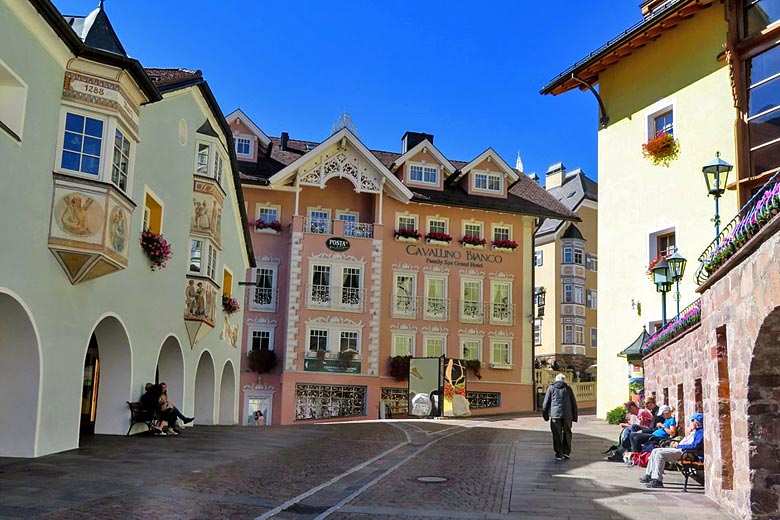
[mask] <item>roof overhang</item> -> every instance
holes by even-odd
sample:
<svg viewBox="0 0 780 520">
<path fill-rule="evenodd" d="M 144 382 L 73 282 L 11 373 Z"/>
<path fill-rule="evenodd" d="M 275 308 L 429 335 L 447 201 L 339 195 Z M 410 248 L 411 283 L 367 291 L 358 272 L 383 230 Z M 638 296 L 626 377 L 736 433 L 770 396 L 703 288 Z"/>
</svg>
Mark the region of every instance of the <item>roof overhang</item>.
<svg viewBox="0 0 780 520">
<path fill-rule="evenodd" d="M 269 178 L 269 183 L 272 187 L 283 185 L 294 177 L 300 168 L 332 146 L 349 144 L 354 147 L 357 152 L 383 176 L 383 187 L 388 190 L 389 195 L 404 203 L 408 203 L 414 195 L 395 175 L 391 173 L 363 143 L 347 128 L 342 128 L 314 148 Z"/>
<path fill-rule="evenodd" d="M 435 146 L 426 139 L 424 139 L 393 162 L 390 169 L 394 172 L 407 161 L 422 151 L 429 151 L 438 162 L 442 164 L 449 175 L 453 174 L 457 170 L 454 166 Z"/>
<path fill-rule="evenodd" d="M 505 162 L 497 152 L 491 147 L 486 150 L 462 168 L 461 169 L 455 181 L 459 180 L 470 171 L 489 158 L 494 161 L 505 174 L 512 182 L 516 182 L 519 178 L 519 174 Z"/>
<path fill-rule="evenodd" d="M 628 29 L 624 33 L 609 41 L 604 45 L 557 76 L 547 85 L 540 90 L 540 94 L 550 94 L 557 95 L 578 88 L 583 90 L 598 83 L 600 73 L 640 48 L 657 39 L 663 34 L 677 26 L 680 22 L 691 17 L 699 11 L 712 5 L 715 0 L 672 0 L 667 5 Z"/>
</svg>

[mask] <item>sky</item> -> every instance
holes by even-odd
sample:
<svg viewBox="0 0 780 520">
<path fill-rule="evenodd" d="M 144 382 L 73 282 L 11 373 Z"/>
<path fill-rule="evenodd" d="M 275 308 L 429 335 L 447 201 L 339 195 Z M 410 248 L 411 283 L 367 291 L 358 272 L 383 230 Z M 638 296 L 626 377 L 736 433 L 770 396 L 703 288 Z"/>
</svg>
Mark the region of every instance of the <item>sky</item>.
<svg viewBox="0 0 780 520">
<path fill-rule="evenodd" d="M 557 96 L 541 96 L 539 92 L 552 78 L 641 19 L 639 0 L 605 0 L 542 2 L 527 0 L 498 0 L 478 2 L 425 0 L 264 1 L 240 0 L 168 2 L 156 0 L 105 0 L 105 9 L 128 54 L 147 67 L 178 67 L 202 71 L 225 115 L 240 107 L 267 135 L 276 136 L 286 130 L 292 139 L 321 141 L 329 137 L 333 123 L 344 110 L 350 113 L 362 142 L 372 149 L 399 152 L 404 131 L 418 131 L 435 135 L 434 144 L 451 160 L 469 161 L 491 146 L 513 167 L 519 150 L 526 173 L 537 172 L 542 178 L 549 165 L 562 161 L 569 170 L 580 167 L 591 178 L 597 179 L 597 103 L 591 93 L 578 90 Z M 86 15 L 96 7 L 99 0 L 52 0 L 63 14 Z"/>
</svg>

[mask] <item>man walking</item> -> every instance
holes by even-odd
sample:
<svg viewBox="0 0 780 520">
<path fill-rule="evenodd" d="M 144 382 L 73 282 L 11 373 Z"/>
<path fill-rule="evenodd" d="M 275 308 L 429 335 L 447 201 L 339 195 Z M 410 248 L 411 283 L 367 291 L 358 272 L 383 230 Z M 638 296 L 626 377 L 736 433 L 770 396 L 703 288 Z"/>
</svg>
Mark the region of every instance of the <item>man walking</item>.
<svg viewBox="0 0 780 520">
<path fill-rule="evenodd" d="M 578 412 L 576 399 L 572 390 L 565 382 L 565 375 L 558 374 L 554 382 L 548 389 L 543 402 L 542 413 L 545 421 L 550 420 L 555 454 L 555 459 L 559 461 L 569 459 L 571 451 L 572 423 L 578 421 Z"/>
</svg>

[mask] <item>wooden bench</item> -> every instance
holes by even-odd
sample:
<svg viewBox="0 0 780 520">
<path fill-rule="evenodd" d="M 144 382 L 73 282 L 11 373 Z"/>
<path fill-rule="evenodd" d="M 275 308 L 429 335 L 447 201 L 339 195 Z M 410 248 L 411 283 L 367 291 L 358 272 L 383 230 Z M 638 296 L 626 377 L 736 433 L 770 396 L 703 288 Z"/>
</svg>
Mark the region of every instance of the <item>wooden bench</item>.
<svg viewBox="0 0 780 520">
<path fill-rule="evenodd" d="M 130 426 L 126 435 L 129 435 L 134 425 L 137 424 L 142 423 L 146 425 L 149 431 L 153 430 L 153 424 L 156 419 L 156 413 L 152 410 L 143 409 L 140 402 L 127 402 L 130 412 Z"/>
<path fill-rule="evenodd" d="M 704 485 L 704 467 L 703 456 L 701 452 L 690 450 L 686 450 L 682 452 L 681 460 L 677 462 L 677 469 L 681 472 L 685 479 L 684 484 L 684 491 L 687 492 L 687 487 L 689 478 L 693 478 L 699 485 Z"/>
</svg>

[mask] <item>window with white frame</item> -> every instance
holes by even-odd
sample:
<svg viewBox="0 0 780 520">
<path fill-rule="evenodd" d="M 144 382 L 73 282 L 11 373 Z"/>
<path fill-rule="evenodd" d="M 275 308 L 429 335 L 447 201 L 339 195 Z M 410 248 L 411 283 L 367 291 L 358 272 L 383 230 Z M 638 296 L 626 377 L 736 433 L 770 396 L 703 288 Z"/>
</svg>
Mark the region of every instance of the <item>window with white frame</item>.
<svg viewBox="0 0 780 520">
<path fill-rule="evenodd" d="M 276 283 L 277 279 L 276 272 L 276 266 L 266 265 L 268 266 L 260 266 L 255 269 L 255 280 L 254 295 L 251 307 L 253 310 L 268 311 L 272 312 L 276 310 L 277 301 L 276 290 Z"/>
<path fill-rule="evenodd" d="M 461 319 L 468 321 L 481 321 L 483 314 L 482 280 L 462 280 L 461 309 Z"/>
<path fill-rule="evenodd" d="M 563 303 L 573 303 L 574 284 L 563 284 Z"/>
<path fill-rule="evenodd" d="M 336 219 L 340 221 L 344 222 L 344 235 L 348 237 L 356 237 L 361 238 L 362 234 L 358 232 L 359 215 L 357 212 L 343 211 L 336 211 Z"/>
<path fill-rule="evenodd" d="M 260 220 L 267 225 L 280 220 L 280 206 L 274 205 L 262 205 L 258 204 L 256 207 L 256 220 Z"/>
<path fill-rule="evenodd" d="M 66 114 L 62 145 L 62 154 L 60 164 L 62 169 L 99 176 L 102 147 L 104 136 L 104 128 L 106 124 L 104 120 L 69 111 Z"/>
<path fill-rule="evenodd" d="M 569 324 L 565 324 L 563 328 L 564 328 L 563 333 L 563 344 L 572 344 L 574 341 L 574 326 Z"/>
<path fill-rule="evenodd" d="M 468 360 L 481 360 L 481 339 L 477 338 L 461 338 L 461 359 Z"/>
<path fill-rule="evenodd" d="M 571 247 L 563 247 L 563 263 L 568 264 L 573 263 L 573 248 Z"/>
<path fill-rule="evenodd" d="M 309 224 L 307 232 L 322 234 L 327 234 L 331 233 L 331 229 L 330 210 L 316 209 L 309 209 Z"/>
<path fill-rule="evenodd" d="M 360 334 L 356 331 L 340 331 L 340 342 L 339 351 L 342 352 L 349 350 L 356 352 L 359 352 L 360 348 L 360 344 L 359 340 Z"/>
<path fill-rule="evenodd" d="M 213 280 L 216 280 L 217 264 L 217 260 L 218 250 L 210 244 L 208 244 L 208 257 L 207 276 Z"/>
<path fill-rule="evenodd" d="M 127 190 L 131 149 L 131 141 L 117 128 L 115 131 L 115 135 L 113 151 L 111 182 L 123 191 Z"/>
<path fill-rule="evenodd" d="M 328 329 L 311 329 L 309 332 L 309 351 L 315 352 L 319 350 L 328 351 Z"/>
<path fill-rule="evenodd" d="M 330 303 L 331 299 L 331 266 L 329 265 L 314 264 L 312 267 L 311 290 L 310 298 L 313 303 L 322 304 Z"/>
<path fill-rule="evenodd" d="M 251 139 L 240 137 L 235 138 L 236 154 L 242 156 L 251 156 L 252 152 L 252 143 Z"/>
<path fill-rule="evenodd" d="M 202 271 L 203 249 L 203 240 L 196 240 L 191 240 L 189 270 L 190 272 L 201 273 Z"/>
<path fill-rule="evenodd" d="M 493 339 L 491 342 L 491 362 L 500 365 L 512 365 L 511 352 L 511 344 L 508 340 L 502 339 Z"/>
<path fill-rule="evenodd" d="M 196 145 L 197 150 L 196 167 L 196 173 L 200 175 L 207 176 L 209 175 L 209 171 L 211 160 L 211 145 L 208 143 L 198 141 Z"/>
<path fill-rule="evenodd" d="M 446 278 L 441 276 L 426 276 L 425 281 L 425 317 L 442 319 L 446 318 L 447 312 L 446 289 Z"/>
<path fill-rule="evenodd" d="M 479 238 L 483 238 L 483 227 L 482 223 L 476 222 L 465 222 L 464 225 L 464 236 L 469 236 Z"/>
<path fill-rule="evenodd" d="M 493 226 L 493 241 L 507 241 L 511 240 L 511 228 L 508 226 Z"/>
<path fill-rule="evenodd" d="M 224 163 L 224 159 L 221 153 L 217 152 L 215 156 L 214 178 L 218 184 L 222 185 L 223 171 Z"/>
<path fill-rule="evenodd" d="M 511 289 L 511 284 L 507 282 L 493 280 L 491 283 L 491 312 L 490 317 L 492 322 L 497 323 L 503 323 L 507 324 L 512 322 Z"/>
<path fill-rule="evenodd" d="M 407 334 L 392 334 L 392 356 L 407 356 L 414 355 L 414 336 Z"/>
<path fill-rule="evenodd" d="M 590 271 L 596 272 L 598 269 L 598 264 L 597 255 L 589 253 L 586 256 L 586 268 Z"/>
<path fill-rule="evenodd" d="M 417 217 L 409 215 L 399 215 L 397 220 L 398 222 L 398 231 L 404 230 L 413 231 L 417 230 Z"/>
<path fill-rule="evenodd" d="M 257 351 L 263 349 L 274 350 L 273 335 L 274 327 L 264 327 L 260 328 L 250 328 L 249 331 L 249 346 L 248 351 Z"/>
<path fill-rule="evenodd" d="M 583 294 L 584 295 L 583 287 L 579 285 L 574 285 L 573 290 L 573 303 L 582 305 L 584 302 Z"/>
<path fill-rule="evenodd" d="M 574 248 L 573 259 L 573 263 L 574 263 L 578 265 L 582 265 L 583 263 L 583 250 L 578 248 Z"/>
<path fill-rule="evenodd" d="M 536 250 L 534 254 L 534 266 L 542 266 L 543 264 L 543 251 L 541 250 Z"/>
<path fill-rule="evenodd" d="M 447 219 L 429 218 L 428 221 L 428 233 L 448 234 L 448 223 Z"/>
<path fill-rule="evenodd" d="M 360 304 L 361 300 L 361 287 L 362 269 L 358 267 L 343 267 L 342 272 L 341 303 L 346 306 L 356 306 Z"/>
<path fill-rule="evenodd" d="M 473 186 L 475 190 L 493 192 L 502 192 L 502 175 L 484 172 L 478 172 L 474 174 L 474 184 Z"/>
<path fill-rule="evenodd" d="M 661 134 L 668 134 L 673 135 L 674 131 L 674 122 L 673 111 L 671 107 L 667 107 L 659 112 L 654 113 L 650 117 L 650 122 L 652 134 L 648 137 L 651 138 Z"/>
<path fill-rule="evenodd" d="M 410 165 L 409 176 L 409 180 L 413 182 L 436 185 L 438 182 L 438 168 L 434 166 L 427 166 L 414 164 Z"/>
<path fill-rule="evenodd" d="M 595 309 L 597 308 L 597 291 L 592 289 L 586 289 L 586 305 L 588 308 Z"/>
<path fill-rule="evenodd" d="M 591 326 L 590 331 L 590 346 L 593 348 L 597 348 L 597 328 Z"/>
<path fill-rule="evenodd" d="M 413 317 L 416 313 L 416 276 L 412 274 L 400 273 L 395 273 L 394 279 L 393 311 L 394 315 L 407 316 Z"/>
<path fill-rule="evenodd" d="M 578 345 L 583 345 L 585 344 L 584 339 L 584 327 L 580 325 L 575 325 L 574 330 L 574 343 Z"/>
<path fill-rule="evenodd" d="M 8 66 L 0 59 L 0 97 L 3 101 L 0 105 L 0 130 L 10 131 L 15 139 L 21 141 L 23 130 L 28 88 L 25 82 Z"/>
<path fill-rule="evenodd" d="M 424 348 L 423 357 L 439 357 L 445 354 L 445 338 L 441 336 L 424 336 Z"/>
<path fill-rule="evenodd" d="M 542 319 L 534 319 L 534 345 L 542 345 Z"/>
</svg>

